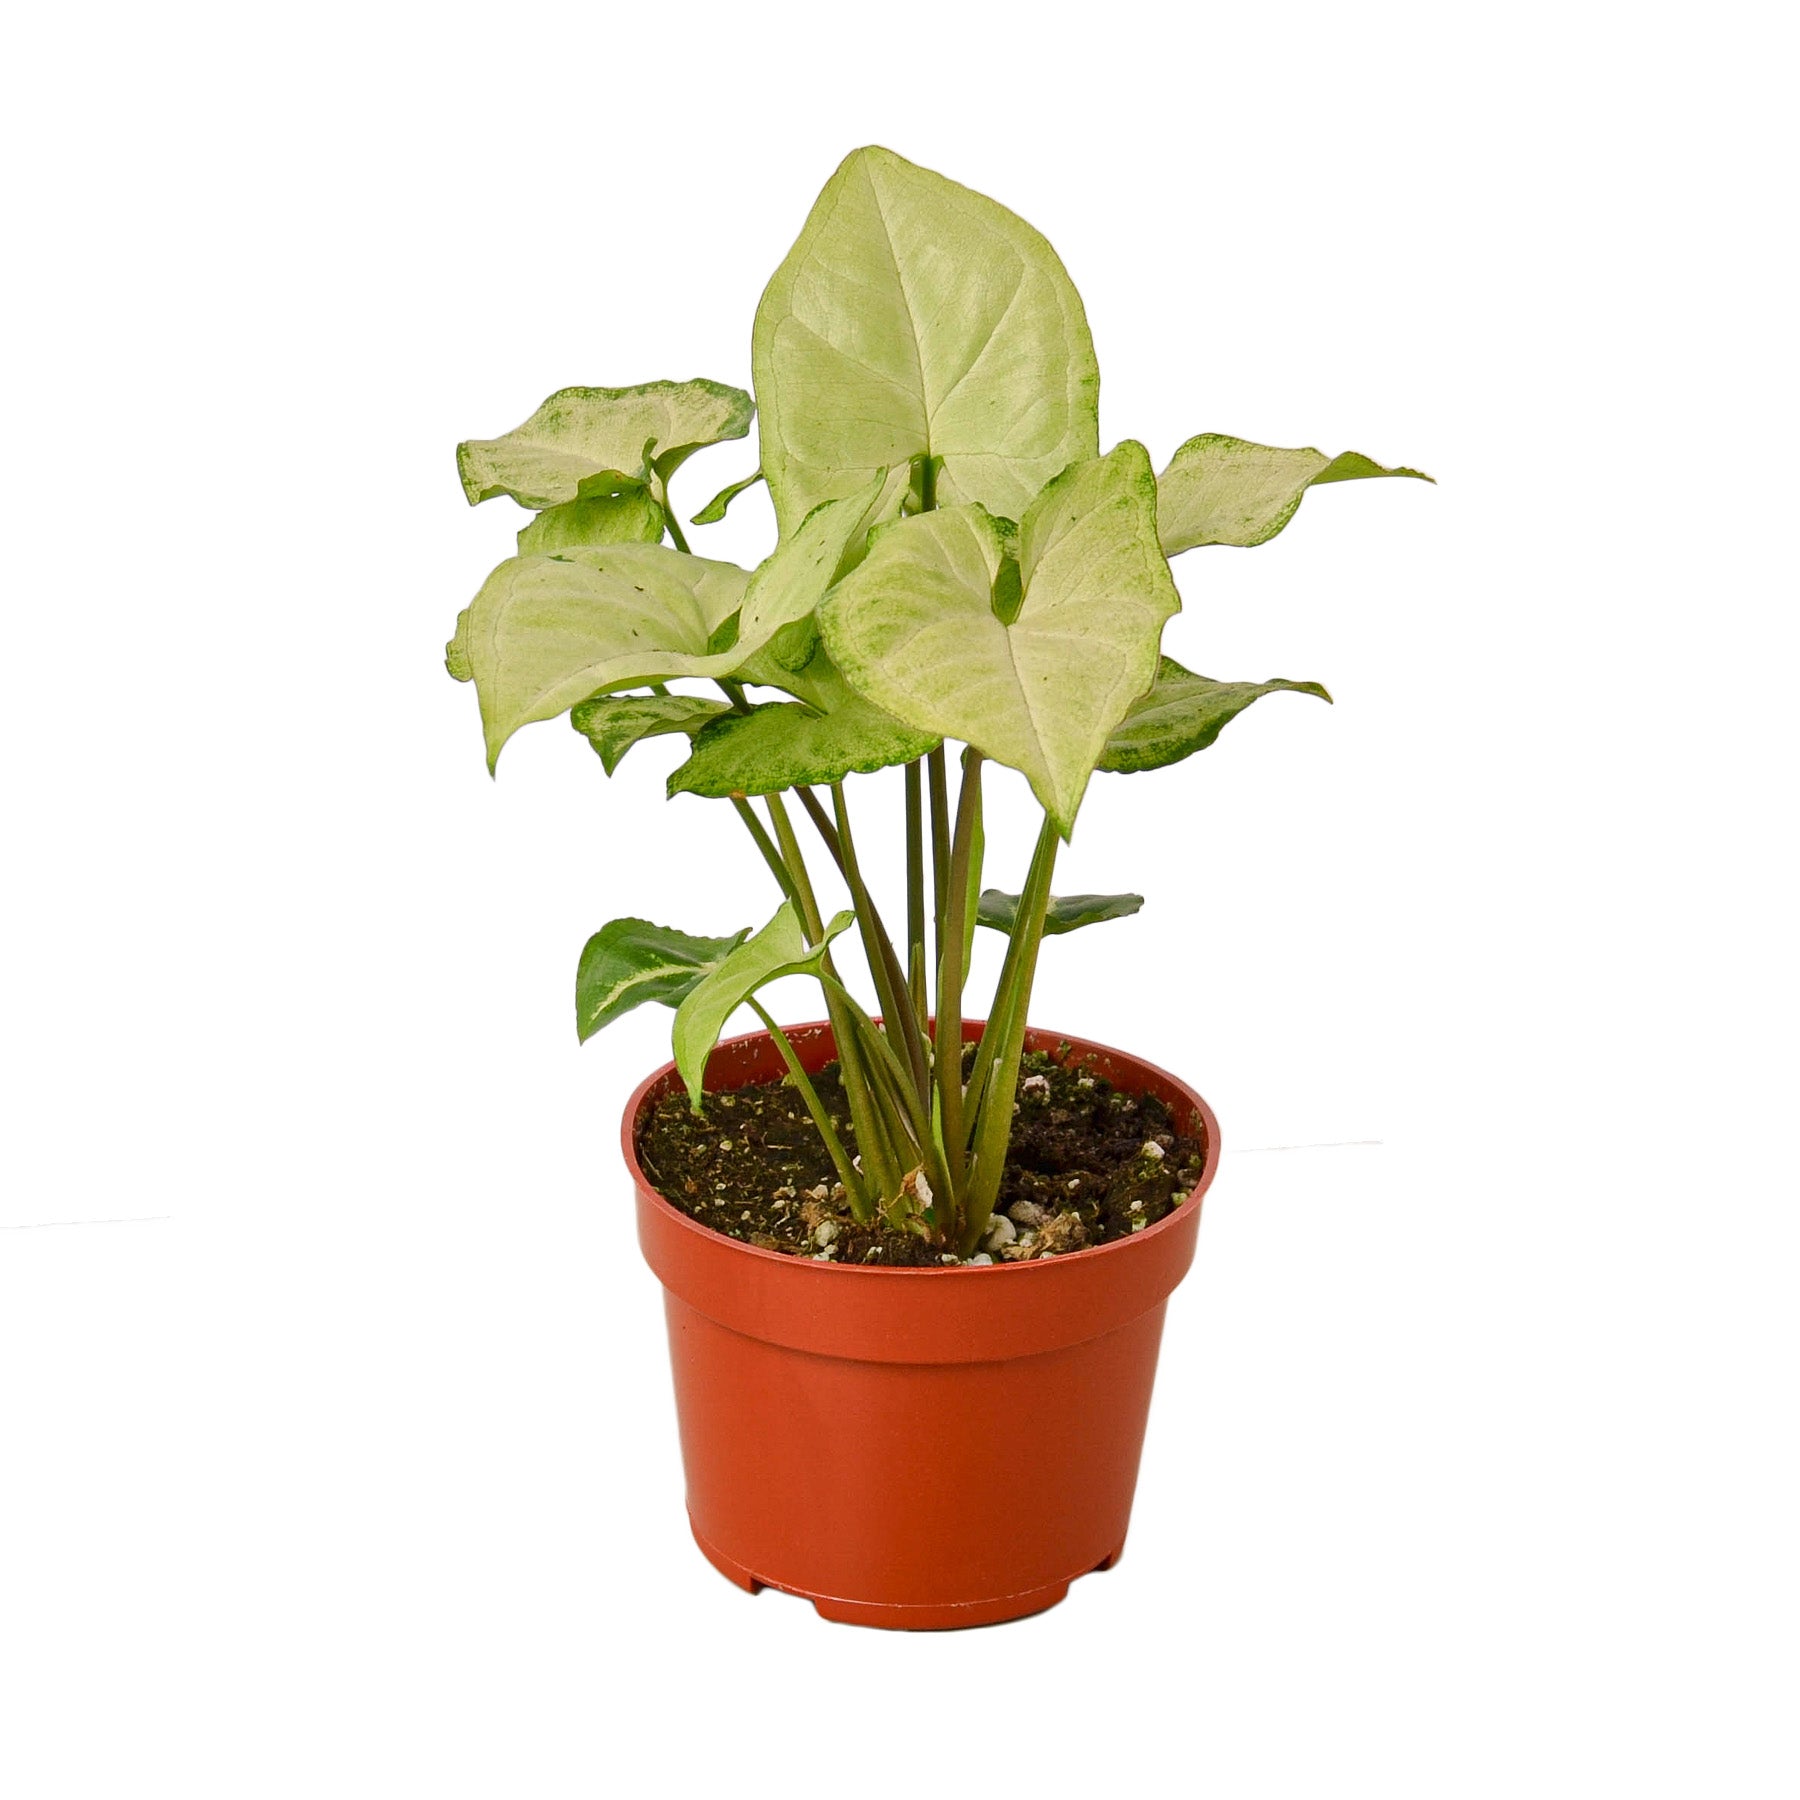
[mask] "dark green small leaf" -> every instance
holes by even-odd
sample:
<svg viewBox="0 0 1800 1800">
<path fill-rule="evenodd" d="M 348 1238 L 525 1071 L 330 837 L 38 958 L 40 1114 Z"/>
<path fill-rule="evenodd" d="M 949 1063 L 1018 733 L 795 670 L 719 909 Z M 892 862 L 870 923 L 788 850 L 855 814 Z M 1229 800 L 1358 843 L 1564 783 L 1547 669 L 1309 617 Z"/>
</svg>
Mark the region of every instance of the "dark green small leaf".
<svg viewBox="0 0 1800 1800">
<path fill-rule="evenodd" d="M 647 738 L 678 733 L 694 736 L 708 721 L 731 709 L 724 701 L 684 694 L 603 696 L 584 701 L 571 710 L 571 725 L 591 742 L 610 777 L 630 747 Z"/>
<path fill-rule="evenodd" d="M 802 705 L 780 702 L 757 706 L 747 713 L 727 713 L 708 724 L 697 734 L 690 758 L 669 776 L 668 794 L 690 792 L 710 797 L 777 792 L 801 785 L 825 785 L 853 772 L 867 772 L 916 759 L 935 747 L 939 739 L 913 730 L 853 695 L 832 711 L 821 715 Z"/>
<path fill-rule="evenodd" d="M 654 1000 L 675 1007 L 749 935 L 749 927 L 728 938 L 695 937 L 639 919 L 627 918 L 612 921 L 587 941 L 578 966 L 576 1002 L 578 1034 L 582 1043 L 638 1005 Z"/>
<path fill-rule="evenodd" d="M 994 614 L 1001 624 L 1011 626 L 1016 620 L 1022 605 L 1023 593 L 1020 566 L 1015 556 L 1007 554 L 1002 559 L 992 584 L 992 606 Z"/>
<path fill-rule="evenodd" d="M 598 479 L 582 482 L 582 497 L 541 512 L 516 535 L 520 555 L 552 555 L 571 546 L 623 543 L 660 543 L 665 528 L 663 511 L 642 481 L 610 470 Z"/>
<path fill-rule="evenodd" d="M 1135 894 L 1109 895 L 1083 894 L 1051 898 L 1043 928 L 1046 935 L 1059 935 L 1093 923 L 1129 916 L 1138 912 L 1143 904 L 1143 897 Z M 978 924 L 1010 934 L 1016 921 L 1021 896 L 990 889 L 981 894 L 976 915 Z"/>
<path fill-rule="evenodd" d="M 762 470 L 758 468 L 745 478 L 726 487 L 713 497 L 690 521 L 694 525 L 722 522 L 730 505 L 738 496 L 763 480 Z"/>
<path fill-rule="evenodd" d="M 1321 684 L 1278 679 L 1262 683 L 1220 682 L 1192 673 L 1167 656 L 1160 658 L 1157 678 L 1148 693 L 1135 703 L 1109 739 L 1096 767 L 1107 772 L 1140 772 L 1170 765 L 1212 745 L 1226 724 L 1261 697 L 1279 691 L 1305 693 L 1331 702 L 1331 696 Z"/>
</svg>

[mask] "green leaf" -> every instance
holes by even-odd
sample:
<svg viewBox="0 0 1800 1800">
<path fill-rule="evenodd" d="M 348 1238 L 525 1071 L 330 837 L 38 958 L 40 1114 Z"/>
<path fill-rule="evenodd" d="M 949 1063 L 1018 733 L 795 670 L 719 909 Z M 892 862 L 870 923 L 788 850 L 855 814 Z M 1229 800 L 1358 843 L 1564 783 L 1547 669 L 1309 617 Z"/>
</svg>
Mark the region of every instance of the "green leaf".
<svg viewBox="0 0 1800 1800">
<path fill-rule="evenodd" d="M 1163 549 L 1171 556 L 1191 548 L 1216 544 L 1251 547 L 1267 541 L 1284 529 L 1309 487 L 1331 482 L 1379 477 L 1432 478 L 1413 468 L 1381 466 L 1356 451 L 1329 458 L 1313 448 L 1280 449 L 1210 432 L 1188 440 L 1177 451 L 1159 481 L 1159 526 Z"/>
<path fill-rule="evenodd" d="M 838 913 L 828 924 L 819 943 L 809 946 L 792 904 L 784 901 L 767 925 L 736 948 L 694 986 L 678 1006 L 673 1033 L 675 1059 L 695 1110 L 699 1111 L 706 1060 L 734 1010 L 760 988 L 786 975 L 817 972 L 832 940 L 849 927 L 855 916 L 847 911 Z"/>
<path fill-rule="evenodd" d="M 520 555 L 552 555 L 572 547 L 621 543 L 660 543 L 665 531 L 665 513 L 642 481 L 619 475 L 609 488 L 540 512 L 516 536 Z"/>
<path fill-rule="evenodd" d="M 765 794 L 803 785 L 826 785 L 854 772 L 868 772 L 913 760 L 937 746 L 937 737 L 913 730 L 852 693 L 839 708 L 822 715 L 795 703 L 771 703 L 716 718 L 697 734 L 689 759 L 668 776 L 668 794 L 688 792 L 711 797 Z"/>
<path fill-rule="evenodd" d="M 712 634 L 741 606 L 749 576 L 734 565 L 709 561 L 658 545 L 572 547 L 558 557 L 517 557 L 496 569 L 460 618 L 447 661 L 470 671 L 478 690 L 490 770 L 509 736 L 526 723 L 547 719 L 596 694 L 674 677 L 727 675 L 742 657 L 738 648 L 708 654 Z"/>
<path fill-rule="evenodd" d="M 748 927 L 727 938 L 699 938 L 637 918 L 614 919 L 588 940 L 579 960 L 576 987 L 577 1036 L 583 1043 L 612 1022 L 643 1003 L 654 1000 L 675 1007 L 750 934 Z"/>
<path fill-rule="evenodd" d="M 497 439 L 467 441 L 457 448 L 459 475 L 471 505 L 503 493 L 532 508 L 542 509 L 583 498 L 583 482 L 638 470 L 643 480 L 652 468 L 662 481 L 698 447 L 746 435 L 755 409 L 748 393 L 705 379 L 685 382 L 662 381 L 626 388 L 571 387 L 551 395 L 523 425 Z"/>
<path fill-rule="evenodd" d="M 764 479 L 760 466 L 748 476 L 724 488 L 697 513 L 689 521 L 694 524 L 711 524 L 723 520 L 730 505 L 736 497 Z"/>
<path fill-rule="evenodd" d="M 1108 740 L 1097 766 L 1107 772 L 1140 772 L 1173 764 L 1211 745 L 1227 723 L 1261 697 L 1279 691 L 1306 693 L 1331 702 L 1330 693 L 1318 683 L 1275 680 L 1262 683 L 1220 682 L 1190 672 L 1171 658 L 1161 657 L 1156 682 L 1133 706 Z"/>
<path fill-rule="evenodd" d="M 727 702 L 696 696 L 667 694 L 596 696 L 572 708 L 570 717 L 573 728 L 588 739 L 601 759 L 607 776 L 611 776 L 629 749 L 643 739 L 682 732 L 691 737 L 709 721 L 730 710 Z"/>
<path fill-rule="evenodd" d="M 818 612 L 826 647 L 850 686 L 909 726 L 970 743 L 992 759 L 1022 771 L 1061 833 L 1068 836 L 1092 771 L 1112 731 L 1155 677 L 1160 629 L 1181 604 L 1156 538 L 1155 483 L 1144 447 L 1128 440 L 1102 459 L 1076 465 L 1049 483 L 1027 509 L 1016 538 L 1021 594 L 1013 623 L 1001 623 L 993 601 L 1005 559 L 1016 548 L 1008 527 L 973 505 L 932 512 L 891 524 L 875 534 L 867 558 L 835 587 Z"/>
<path fill-rule="evenodd" d="M 829 181 L 758 307 L 752 345 L 764 468 L 782 534 L 793 530 L 816 504 L 851 491 L 877 469 L 890 470 L 882 512 L 890 515 L 902 503 L 915 457 L 941 457 L 936 498 L 943 504 L 974 502 L 1014 519 L 1046 481 L 1070 464 L 1097 454 L 1097 366 L 1081 300 L 1056 254 L 1038 232 L 996 203 L 879 147 L 853 151 Z"/>
<path fill-rule="evenodd" d="M 1143 897 L 1135 894 L 1107 895 L 1083 894 L 1050 898 L 1043 928 L 1045 935 L 1059 935 L 1090 924 L 1129 916 L 1138 912 L 1143 904 Z M 1021 896 L 989 888 L 980 895 L 977 923 L 1011 935 L 1016 919 Z"/>
</svg>

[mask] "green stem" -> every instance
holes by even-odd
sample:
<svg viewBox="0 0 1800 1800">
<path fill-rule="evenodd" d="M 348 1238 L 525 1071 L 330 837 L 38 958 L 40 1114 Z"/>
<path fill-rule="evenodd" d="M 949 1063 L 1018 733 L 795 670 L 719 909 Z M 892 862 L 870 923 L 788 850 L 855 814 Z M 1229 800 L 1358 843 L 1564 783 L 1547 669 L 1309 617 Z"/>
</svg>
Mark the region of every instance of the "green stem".
<svg viewBox="0 0 1800 1800">
<path fill-rule="evenodd" d="M 666 485 L 658 481 L 654 494 L 663 511 L 666 525 L 676 549 L 684 553 L 691 553 L 674 510 L 669 502 Z"/>
<path fill-rule="evenodd" d="M 960 1204 L 965 1170 L 961 1042 L 965 931 L 970 856 L 979 812 L 981 753 L 971 747 L 965 756 L 954 836 L 947 869 L 948 906 L 941 937 L 941 958 L 937 982 L 936 1073 L 943 1144 L 954 1200 Z"/>
<path fill-rule="evenodd" d="M 802 786 L 793 790 L 812 821 L 840 873 L 844 871 L 844 858 L 837 830 L 810 787 Z"/>
<path fill-rule="evenodd" d="M 907 874 L 907 962 L 908 984 L 914 1012 L 922 1027 L 927 1015 L 927 998 L 924 988 L 924 947 L 925 943 L 923 793 L 921 763 L 916 760 L 905 765 L 906 870 Z"/>
<path fill-rule="evenodd" d="M 822 934 L 823 921 L 791 821 L 778 793 L 771 793 L 764 797 L 781 855 L 793 881 L 802 921 L 806 928 L 809 942 L 816 943 Z"/>
<path fill-rule="evenodd" d="M 976 1103 L 976 1142 L 964 1209 L 963 1254 L 970 1254 L 985 1232 L 999 1188 L 1006 1149 L 1009 1141 L 1030 993 L 1047 910 L 1059 835 L 1047 816 L 1041 829 L 1012 935 L 1019 953 L 999 1027 L 1002 1037 L 994 1053 L 986 1085 Z M 990 1020 L 983 1040 L 994 1035 L 997 1022 Z"/>
<path fill-rule="evenodd" d="M 878 1120 L 878 1109 L 852 1033 L 852 1023 L 841 1002 L 826 983 L 825 998 L 839 1056 L 840 1073 L 865 1167 L 883 1198 L 897 1192 L 903 1171 L 896 1167 Z M 793 827 L 779 794 L 764 796 L 781 853 L 792 877 L 809 942 L 817 943 L 823 931 L 822 918 Z M 822 976 L 835 974 L 829 952 L 821 961 Z"/>
<path fill-rule="evenodd" d="M 846 879 L 882 1009 L 884 1025 L 889 1032 L 897 1031 L 905 1047 L 915 1089 L 922 1104 L 929 1107 L 930 1075 L 919 1026 L 911 1005 L 905 975 L 863 879 L 856 855 L 842 782 L 833 782 L 831 788 Z"/>
<path fill-rule="evenodd" d="M 857 1006 L 853 997 L 837 983 L 840 997 L 860 1033 L 869 1066 L 879 1075 L 887 1104 L 881 1113 L 891 1141 L 909 1169 L 922 1167 L 933 1190 L 932 1203 L 940 1222 L 948 1219 L 952 1199 L 950 1178 L 944 1154 L 933 1132 L 929 1105 L 921 1106 L 886 1033 Z"/>
<path fill-rule="evenodd" d="M 787 900 L 794 905 L 797 914 L 803 914 L 797 890 L 784 861 L 745 797 L 735 794 L 731 796 L 732 804 L 751 835 Z"/>
<path fill-rule="evenodd" d="M 849 1200 L 853 1216 L 860 1220 L 870 1218 L 872 1211 L 864 1185 L 815 1087 L 782 1029 L 753 995 L 749 1003 L 763 1023 L 782 1057 L 828 1152 Z"/>
<path fill-rule="evenodd" d="M 950 858 L 950 818 L 947 787 L 946 759 L 943 745 L 939 744 L 928 755 L 934 896 L 934 929 L 933 956 L 940 965 L 944 954 L 944 922 L 948 899 L 948 865 Z"/>
</svg>

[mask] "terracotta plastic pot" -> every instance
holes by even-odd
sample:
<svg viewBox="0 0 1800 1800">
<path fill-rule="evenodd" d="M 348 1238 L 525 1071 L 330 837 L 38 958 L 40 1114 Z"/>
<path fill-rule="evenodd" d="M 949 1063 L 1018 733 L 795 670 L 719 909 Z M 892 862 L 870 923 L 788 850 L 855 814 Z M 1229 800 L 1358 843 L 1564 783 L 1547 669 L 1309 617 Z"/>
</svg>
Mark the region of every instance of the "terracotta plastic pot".
<svg viewBox="0 0 1800 1800">
<path fill-rule="evenodd" d="M 758 1249 L 710 1230 L 665 1201 L 649 1184 L 635 1156 L 636 1125 L 646 1106 L 679 1086 L 673 1064 L 653 1073 L 631 1097 L 623 1122 L 623 1153 L 636 1184 L 640 1245 L 664 1287 L 690 1522 L 700 1549 L 725 1576 L 752 1592 L 766 1585 L 808 1598 L 826 1619 L 897 1628 L 938 1629 L 992 1623 L 1040 1611 L 1062 1600 L 1072 1579 L 1118 1561 L 1126 1535 L 1167 1300 L 1193 1260 L 1202 1200 L 1221 1154 L 1217 1121 L 1201 1097 L 1163 1070 L 1108 1048 L 1034 1029 L 1027 1047 L 1061 1053 L 1128 1091 L 1155 1093 L 1171 1107 L 1182 1132 L 1205 1137 L 1205 1166 L 1192 1194 L 1166 1218 L 1122 1241 L 1033 1262 L 920 1269 L 842 1266 Z M 723 1090 L 780 1078 L 784 1068 L 765 1032 L 723 1041 L 712 1054 L 706 1086 Z M 828 1025 L 793 1027 L 788 1036 L 810 1071 L 835 1055 Z"/>
</svg>

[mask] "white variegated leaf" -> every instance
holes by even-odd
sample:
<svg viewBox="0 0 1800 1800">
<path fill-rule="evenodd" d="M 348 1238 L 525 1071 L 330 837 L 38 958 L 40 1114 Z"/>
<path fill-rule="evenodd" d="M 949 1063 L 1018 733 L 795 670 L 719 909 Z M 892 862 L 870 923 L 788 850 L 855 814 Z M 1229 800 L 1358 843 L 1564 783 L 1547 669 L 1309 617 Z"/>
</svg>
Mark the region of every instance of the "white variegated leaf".
<svg viewBox="0 0 1800 1800">
<path fill-rule="evenodd" d="M 1066 837 L 1107 736 L 1154 678 L 1162 624 L 1181 604 L 1156 538 L 1155 482 L 1144 447 L 1129 440 L 1104 458 L 1077 465 L 1048 484 L 1025 511 L 1017 536 L 979 507 L 964 506 L 927 513 L 881 529 L 863 562 L 839 583 L 819 610 L 827 650 L 851 687 L 909 726 L 961 740 L 1028 776 L 1036 796 Z"/>
<path fill-rule="evenodd" d="M 1016 518 L 1045 482 L 1072 463 L 1096 455 L 1098 371 L 1082 303 L 1056 254 L 1040 234 L 999 204 L 879 147 L 850 154 L 822 191 L 794 247 L 761 298 L 753 336 L 753 363 L 761 420 L 762 463 L 782 533 L 792 531 L 819 502 L 851 492 L 877 470 L 890 470 L 881 512 L 888 516 L 900 506 L 915 458 L 937 457 L 939 503 L 978 502 L 1000 516 Z"/>
<path fill-rule="evenodd" d="M 737 650 L 712 651 L 713 636 L 740 607 L 750 577 L 741 569 L 650 544 L 571 548 L 557 557 L 518 557 L 496 568 L 460 619 L 446 659 L 453 673 L 465 668 L 478 689 L 490 769 L 508 738 L 526 723 L 551 718 L 592 695 L 678 677 L 728 675 L 741 656 Z"/>
<path fill-rule="evenodd" d="M 1431 481 L 1420 471 L 1403 467 L 1385 467 L 1354 451 L 1330 458 L 1313 448 L 1281 449 L 1209 432 L 1188 440 L 1177 451 L 1159 480 L 1159 532 L 1166 555 L 1205 545 L 1256 546 L 1269 540 L 1287 526 L 1309 487 L 1333 482 L 1380 477 L 1408 477 Z"/>
<path fill-rule="evenodd" d="M 471 505 L 503 493 L 538 510 L 574 501 L 597 484 L 623 477 L 647 480 L 653 471 L 662 482 L 694 449 L 746 435 L 755 409 L 749 395 L 738 389 L 701 379 L 684 382 L 662 381 L 624 388 L 571 387 L 553 394 L 522 425 L 498 438 L 466 441 L 458 447 L 458 470 Z"/>
</svg>

